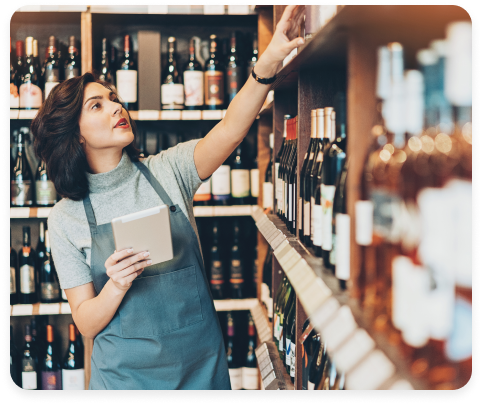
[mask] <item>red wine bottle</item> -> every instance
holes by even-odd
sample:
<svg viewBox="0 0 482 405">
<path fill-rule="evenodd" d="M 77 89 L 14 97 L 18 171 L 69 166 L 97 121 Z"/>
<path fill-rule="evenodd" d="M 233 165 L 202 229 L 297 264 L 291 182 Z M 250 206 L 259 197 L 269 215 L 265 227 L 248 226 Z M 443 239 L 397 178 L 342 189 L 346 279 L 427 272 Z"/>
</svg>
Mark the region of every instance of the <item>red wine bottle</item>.
<svg viewBox="0 0 482 405">
<path fill-rule="evenodd" d="M 256 357 L 255 353 L 256 345 L 256 334 L 254 322 L 250 312 L 248 312 L 248 341 L 247 350 L 244 359 L 244 364 L 242 368 L 242 389 L 247 390 L 257 390 L 258 388 L 259 370 L 258 372 Z"/>
<path fill-rule="evenodd" d="M 238 390 L 242 388 L 242 370 L 239 363 L 238 359 L 239 355 L 239 348 L 237 344 L 237 340 L 235 334 L 234 320 L 231 311 L 228 311 L 227 316 L 227 343 L 226 348 L 227 352 L 226 354 L 228 365 L 228 369 L 231 382 L 231 388 L 234 390 Z"/>
<path fill-rule="evenodd" d="M 244 78 L 244 69 L 241 65 L 241 60 L 238 54 L 236 43 L 236 34 L 233 32 L 231 36 L 230 45 L 230 50 L 227 63 L 226 70 L 226 98 L 228 106 L 230 103 L 241 89 L 245 81 Z"/>
<path fill-rule="evenodd" d="M 11 206 L 16 207 L 32 206 L 34 202 L 34 189 L 32 172 L 27 158 L 25 144 L 25 132 L 29 130 L 23 128 L 18 132 L 17 143 L 17 151 L 16 153 L 15 164 L 11 173 Z"/>
<path fill-rule="evenodd" d="M 75 36 L 70 36 L 69 40 L 69 44 L 68 53 L 66 60 L 65 59 L 64 74 L 65 80 L 67 80 L 75 77 L 80 76 L 81 72 L 80 67 L 80 59 L 78 50 L 76 44 Z"/>
<path fill-rule="evenodd" d="M 213 299 L 224 299 L 224 289 L 225 283 L 224 270 L 223 263 L 221 259 L 221 254 L 219 246 L 219 222 L 215 219 L 213 222 L 213 228 L 212 230 L 213 240 L 211 248 L 210 267 L 211 272 L 210 281 L 210 286 L 213 297 Z"/>
<path fill-rule="evenodd" d="M 107 39 L 103 37 L 102 42 L 102 51 L 100 69 L 99 80 L 101 80 L 109 83 L 114 84 L 114 75 L 112 69 L 108 52 L 108 48 Z"/>
<path fill-rule="evenodd" d="M 60 361 L 57 351 L 57 347 L 54 343 L 54 331 L 52 325 L 46 325 L 46 337 L 47 343 L 41 359 L 41 366 L 42 390 L 61 390 L 62 388 Z"/>
<path fill-rule="evenodd" d="M 60 302 L 60 288 L 57 274 L 54 265 L 52 257 L 48 229 L 45 233 L 45 248 L 43 258 L 39 262 L 40 295 L 40 302 L 45 303 L 53 303 Z M 41 228 L 43 224 L 41 221 Z"/>
<path fill-rule="evenodd" d="M 42 94 L 40 73 L 35 65 L 33 54 L 33 37 L 26 37 L 26 56 L 25 63 L 23 66 L 20 81 L 19 93 L 20 95 L 20 109 L 37 109 L 41 107 L 42 103 Z"/>
<path fill-rule="evenodd" d="M 19 289 L 18 284 L 19 280 L 18 275 L 17 259 L 17 255 L 16 251 L 12 247 L 11 227 L 10 230 L 10 305 L 18 304 L 18 291 Z"/>
<path fill-rule="evenodd" d="M 189 59 L 185 66 L 183 74 L 184 88 L 184 93 L 185 101 L 184 99 L 185 109 L 192 110 L 201 109 L 204 103 L 204 77 L 203 69 L 195 54 L 195 43 L 194 38 L 191 38 L 189 45 Z"/>
<path fill-rule="evenodd" d="M 244 298 L 245 294 L 244 279 L 244 273 L 243 264 L 241 258 L 240 234 L 240 230 L 239 221 L 235 219 L 233 228 L 233 243 L 231 247 L 230 268 L 230 282 L 231 298 L 236 299 L 240 299 Z"/>
<path fill-rule="evenodd" d="M 32 340 L 30 328 L 30 325 L 26 324 L 25 327 L 25 343 L 22 351 L 20 364 L 21 372 L 21 388 L 31 390 L 37 390 L 37 365 L 35 359 L 33 355 L 31 343 Z"/>
<path fill-rule="evenodd" d="M 76 328 L 74 324 L 69 324 L 69 343 L 66 354 L 65 354 L 62 365 L 62 390 L 85 390 L 85 379 L 83 353 L 80 351 L 77 343 Z"/>
<path fill-rule="evenodd" d="M 46 59 L 44 63 L 44 68 L 43 79 L 44 83 L 45 99 L 47 99 L 51 91 L 60 81 L 60 73 L 59 66 L 60 64 L 57 52 L 56 41 L 55 36 L 49 36 L 49 45 L 46 50 Z"/>
<path fill-rule="evenodd" d="M 218 55 L 217 35 L 210 35 L 210 58 L 206 61 L 205 65 L 204 80 L 205 78 L 204 86 L 205 102 L 206 108 L 211 110 L 222 109 L 224 105 L 224 67 L 222 64 Z"/>
<path fill-rule="evenodd" d="M 38 301 L 37 297 L 35 263 L 35 250 L 31 247 L 30 230 L 30 226 L 23 226 L 23 246 L 19 253 L 19 263 L 20 285 L 20 304 L 32 304 Z"/>
</svg>

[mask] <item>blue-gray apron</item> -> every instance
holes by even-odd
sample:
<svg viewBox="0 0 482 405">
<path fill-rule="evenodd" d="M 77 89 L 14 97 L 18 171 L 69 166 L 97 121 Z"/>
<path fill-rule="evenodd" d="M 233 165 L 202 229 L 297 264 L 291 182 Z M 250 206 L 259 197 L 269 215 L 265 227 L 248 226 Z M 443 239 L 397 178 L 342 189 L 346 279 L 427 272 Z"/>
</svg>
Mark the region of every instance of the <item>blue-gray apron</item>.
<svg viewBox="0 0 482 405">
<path fill-rule="evenodd" d="M 231 389 L 224 343 L 221 329 L 212 299 L 197 238 L 191 224 L 178 205 L 174 205 L 166 192 L 144 164 L 135 161 L 136 166 L 146 178 L 164 203 L 169 205 L 174 254 L 174 258 L 170 261 L 147 267 L 142 274 L 135 279 L 110 323 L 95 337 L 91 363 L 91 376 L 89 389 Z M 115 250 L 111 224 L 97 225 L 89 195 L 83 201 L 92 236 L 91 268 L 95 290 L 99 293 L 109 278 L 106 273 L 105 261 Z"/>
</svg>

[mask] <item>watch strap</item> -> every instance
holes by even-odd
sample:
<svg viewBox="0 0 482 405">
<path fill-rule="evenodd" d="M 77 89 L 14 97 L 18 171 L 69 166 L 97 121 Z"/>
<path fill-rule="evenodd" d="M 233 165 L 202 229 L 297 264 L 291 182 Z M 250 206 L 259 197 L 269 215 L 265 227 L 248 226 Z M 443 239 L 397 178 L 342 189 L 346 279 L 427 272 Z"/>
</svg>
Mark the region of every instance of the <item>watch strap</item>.
<svg viewBox="0 0 482 405">
<path fill-rule="evenodd" d="M 254 79 L 259 83 L 267 85 L 274 83 L 277 77 L 276 75 L 270 78 L 263 78 L 259 76 L 254 72 L 254 68 L 253 67 L 251 74 Z"/>
</svg>

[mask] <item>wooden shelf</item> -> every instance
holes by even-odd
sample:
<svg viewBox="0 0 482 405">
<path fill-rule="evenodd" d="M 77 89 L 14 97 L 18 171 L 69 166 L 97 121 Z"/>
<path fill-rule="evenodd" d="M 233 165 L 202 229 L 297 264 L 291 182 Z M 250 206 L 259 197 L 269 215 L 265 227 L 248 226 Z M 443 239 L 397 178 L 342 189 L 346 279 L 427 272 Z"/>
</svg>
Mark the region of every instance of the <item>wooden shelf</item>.
<svg viewBox="0 0 482 405">
<path fill-rule="evenodd" d="M 214 300 L 215 309 L 219 312 L 224 311 L 233 311 L 250 310 L 258 304 L 257 298 L 249 298 L 247 299 L 234 299 L 218 300 Z"/>
<path fill-rule="evenodd" d="M 273 102 L 272 100 L 271 102 L 264 107 L 263 107 L 259 113 L 259 116 L 270 115 L 272 115 L 273 109 L 274 100 Z"/>
<path fill-rule="evenodd" d="M 211 5 L 207 10 L 204 5 L 143 5 L 131 6 L 93 5 L 89 7 L 92 14 L 157 14 L 180 15 L 198 15 L 222 16 L 233 15 L 252 15 L 256 13 L 248 6 L 238 10 L 229 10 L 228 6 L 220 6 L 213 9 Z"/>
<path fill-rule="evenodd" d="M 259 339 L 262 343 L 267 342 L 272 342 L 272 324 L 269 320 L 265 307 L 257 300 L 257 303 L 250 309 L 256 328 L 257 334 Z"/>
<path fill-rule="evenodd" d="M 265 390 L 294 390 L 294 386 L 289 376 L 286 371 L 285 367 L 279 356 L 278 350 L 274 342 L 264 342 L 255 350 L 258 365 Z"/>
</svg>

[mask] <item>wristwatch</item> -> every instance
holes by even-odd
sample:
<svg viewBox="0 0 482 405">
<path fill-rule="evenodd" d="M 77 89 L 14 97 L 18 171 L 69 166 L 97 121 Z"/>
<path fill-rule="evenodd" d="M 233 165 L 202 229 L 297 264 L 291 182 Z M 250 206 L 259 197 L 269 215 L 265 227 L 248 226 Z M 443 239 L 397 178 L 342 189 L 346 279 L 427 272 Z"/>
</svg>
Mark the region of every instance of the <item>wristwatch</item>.
<svg viewBox="0 0 482 405">
<path fill-rule="evenodd" d="M 270 78 L 263 78 L 258 76 L 254 71 L 254 67 L 253 67 L 251 75 L 258 83 L 264 84 L 266 85 L 274 83 L 277 77 L 276 75 Z"/>
</svg>

